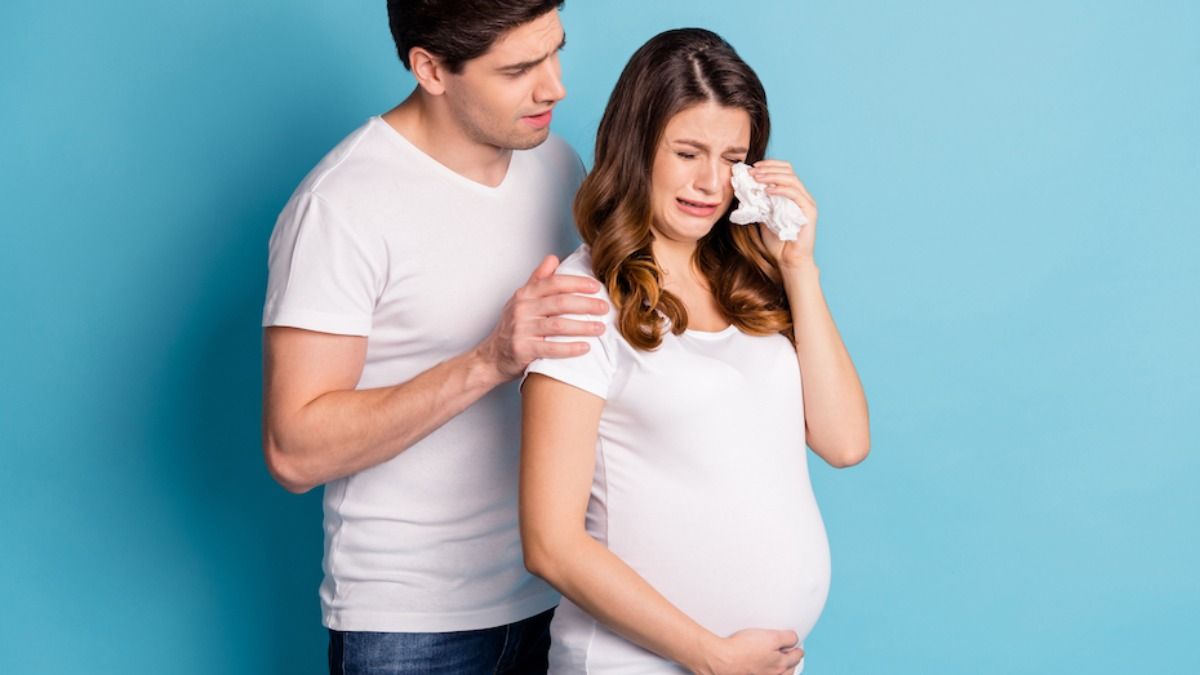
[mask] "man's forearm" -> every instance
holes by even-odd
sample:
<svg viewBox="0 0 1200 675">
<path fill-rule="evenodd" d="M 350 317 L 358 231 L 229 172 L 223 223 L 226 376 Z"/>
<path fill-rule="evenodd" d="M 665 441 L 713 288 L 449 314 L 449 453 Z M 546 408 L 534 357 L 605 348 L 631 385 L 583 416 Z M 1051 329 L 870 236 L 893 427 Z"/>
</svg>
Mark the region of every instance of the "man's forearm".
<svg viewBox="0 0 1200 675">
<path fill-rule="evenodd" d="M 473 350 L 443 362 L 398 385 L 372 389 L 331 391 L 319 396 L 285 417 L 271 421 L 265 429 L 267 458 L 273 475 L 290 491 L 300 492 L 377 465 L 392 458 L 413 445 L 460 413 L 507 379 Z"/>
</svg>

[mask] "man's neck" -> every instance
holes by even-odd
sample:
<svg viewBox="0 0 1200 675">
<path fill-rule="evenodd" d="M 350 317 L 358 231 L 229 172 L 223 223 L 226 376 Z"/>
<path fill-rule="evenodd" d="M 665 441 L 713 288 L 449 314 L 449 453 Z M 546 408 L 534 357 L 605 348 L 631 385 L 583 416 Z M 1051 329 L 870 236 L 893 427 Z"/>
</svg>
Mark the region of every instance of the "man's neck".
<svg viewBox="0 0 1200 675">
<path fill-rule="evenodd" d="M 498 186 L 505 178 L 513 150 L 480 143 L 470 138 L 456 123 L 448 110 L 444 110 L 439 99 L 423 95 L 418 88 L 405 101 L 381 116 L 383 120 L 415 146 L 446 167 L 468 179 L 490 187 Z"/>
</svg>

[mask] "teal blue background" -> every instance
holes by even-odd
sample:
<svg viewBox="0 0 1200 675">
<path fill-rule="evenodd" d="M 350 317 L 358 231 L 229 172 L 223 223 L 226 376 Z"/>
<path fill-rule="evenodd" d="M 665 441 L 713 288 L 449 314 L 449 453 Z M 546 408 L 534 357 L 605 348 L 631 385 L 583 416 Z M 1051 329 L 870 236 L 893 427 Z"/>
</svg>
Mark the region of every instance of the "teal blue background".
<svg viewBox="0 0 1200 675">
<path fill-rule="evenodd" d="M 854 470 L 813 470 L 835 557 L 827 612 L 808 641 L 809 673 L 1200 673 L 1193 632 L 1200 626 L 1200 385 L 1200 5 L 1190 2 L 746 2 L 570 0 L 563 17 L 570 41 L 563 58 L 568 94 L 554 125 L 586 158 L 607 94 L 631 51 L 660 29 L 695 24 L 722 32 L 759 72 L 769 91 L 776 130 L 771 155 L 791 160 L 822 207 L 817 250 L 827 296 L 868 391 L 873 425 L 873 456 Z M 321 556 L 320 492 L 291 496 L 271 482 L 259 457 L 260 319 L 267 239 L 276 214 L 307 170 L 346 133 L 406 95 L 412 83 L 393 55 L 382 2 L 287 0 L 99 3 L 70 0 L 54 3 L 6 2 L 0 10 L 0 188 L 3 192 L 0 472 L 0 673 L 321 673 L 325 646 L 316 593 Z"/>
</svg>

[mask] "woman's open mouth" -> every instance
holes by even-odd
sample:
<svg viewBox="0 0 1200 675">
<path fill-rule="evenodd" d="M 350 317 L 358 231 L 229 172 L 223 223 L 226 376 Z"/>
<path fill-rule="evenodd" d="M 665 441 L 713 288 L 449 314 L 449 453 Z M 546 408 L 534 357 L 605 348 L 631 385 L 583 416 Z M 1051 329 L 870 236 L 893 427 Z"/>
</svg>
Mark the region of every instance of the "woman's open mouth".
<svg viewBox="0 0 1200 675">
<path fill-rule="evenodd" d="M 686 213 L 696 216 L 710 216 L 715 212 L 719 204 L 712 204 L 700 202 L 694 202 L 680 198 L 676 198 L 676 202 L 680 209 Z"/>
</svg>

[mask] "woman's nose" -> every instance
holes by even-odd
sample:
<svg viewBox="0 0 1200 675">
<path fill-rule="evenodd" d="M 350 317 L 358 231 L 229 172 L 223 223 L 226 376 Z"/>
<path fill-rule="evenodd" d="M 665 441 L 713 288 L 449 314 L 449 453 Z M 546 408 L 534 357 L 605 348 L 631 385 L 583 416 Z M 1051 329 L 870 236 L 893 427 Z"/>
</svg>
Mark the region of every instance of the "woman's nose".
<svg viewBox="0 0 1200 675">
<path fill-rule="evenodd" d="M 721 178 L 722 168 L 718 162 L 710 162 L 706 161 L 699 164 L 701 164 L 694 179 L 695 187 L 700 190 L 706 193 L 713 194 L 719 192 L 721 187 Z"/>
</svg>

